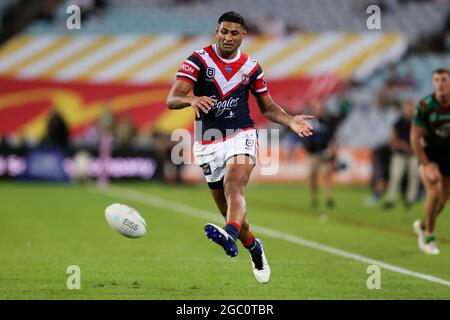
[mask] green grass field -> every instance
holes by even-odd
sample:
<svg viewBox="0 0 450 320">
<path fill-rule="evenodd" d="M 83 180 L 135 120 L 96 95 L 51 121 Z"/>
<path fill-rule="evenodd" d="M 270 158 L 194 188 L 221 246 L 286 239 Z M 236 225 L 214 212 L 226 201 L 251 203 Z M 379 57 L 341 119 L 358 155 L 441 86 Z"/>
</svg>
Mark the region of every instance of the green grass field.
<svg viewBox="0 0 450 320">
<path fill-rule="evenodd" d="M 252 274 L 249 257 L 243 246 L 237 258 L 228 258 L 218 246 L 208 241 L 203 232 L 203 224 L 220 221 L 206 185 L 177 187 L 148 183 L 121 183 L 101 192 L 93 186 L 74 186 L 1 182 L 0 190 L 0 299 L 450 299 L 450 209 L 446 208 L 439 221 L 436 234 L 440 240 L 441 255 L 428 257 L 419 251 L 411 227 L 413 221 L 421 215 L 422 205 L 418 205 L 409 212 L 399 206 L 391 211 L 384 211 L 380 208 L 365 208 L 362 204 L 369 191 L 361 187 L 341 187 L 336 189 L 337 208 L 330 210 L 323 207 L 316 210 L 310 210 L 307 190 L 304 186 L 284 185 L 250 185 L 247 191 L 248 214 L 250 223 L 255 225 L 256 236 L 262 238 L 272 271 L 271 282 L 265 286 L 257 283 Z M 104 218 L 104 208 L 115 201 L 135 207 L 145 218 L 149 227 L 149 234 L 139 239 L 128 239 L 113 231 Z M 397 267 L 445 280 L 448 284 L 435 282 L 381 268 L 381 289 L 368 289 L 366 283 L 368 276 L 367 269 L 370 263 L 303 245 L 300 238 L 372 259 Z M 67 275 L 66 270 L 69 265 L 78 265 L 81 269 L 81 290 L 69 290 L 66 286 Z"/>
</svg>

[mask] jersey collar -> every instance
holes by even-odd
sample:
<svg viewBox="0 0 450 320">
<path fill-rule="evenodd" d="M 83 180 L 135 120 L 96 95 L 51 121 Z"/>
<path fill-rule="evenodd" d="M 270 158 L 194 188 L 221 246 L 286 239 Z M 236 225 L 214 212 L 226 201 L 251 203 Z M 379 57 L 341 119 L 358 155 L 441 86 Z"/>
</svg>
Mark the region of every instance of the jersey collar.
<svg viewBox="0 0 450 320">
<path fill-rule="evenodd" d="M 238 48 L 237 56 L 232 59 L 226 59 L 222 58 L 218 52 L 217 48 L 217 44 L 214 44 L 212 45 L 214 52 L 219 59 L 224 62 L 229 64 L 237 61 L 241 56 L 241 52 Z"/>
</svg>

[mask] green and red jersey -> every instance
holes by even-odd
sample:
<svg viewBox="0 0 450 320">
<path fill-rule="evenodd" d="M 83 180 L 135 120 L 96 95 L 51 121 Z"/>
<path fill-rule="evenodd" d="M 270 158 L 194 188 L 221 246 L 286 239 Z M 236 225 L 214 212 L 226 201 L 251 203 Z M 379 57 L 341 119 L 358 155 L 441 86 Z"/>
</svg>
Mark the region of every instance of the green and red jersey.
<svg viewBox="0 0 450 320">
<path fill-rule="evenodd" d="M 413 125 L 424 127 L 426 131 L 425 141 L 427 147 L 441 149 L 450 149 L 450 104 L 446 106 L 441 106 L 436 99 L 434 94 L 431 94 L 420 100 L 416 108 L 415 116 L 412 121 Z"/>
</svg>

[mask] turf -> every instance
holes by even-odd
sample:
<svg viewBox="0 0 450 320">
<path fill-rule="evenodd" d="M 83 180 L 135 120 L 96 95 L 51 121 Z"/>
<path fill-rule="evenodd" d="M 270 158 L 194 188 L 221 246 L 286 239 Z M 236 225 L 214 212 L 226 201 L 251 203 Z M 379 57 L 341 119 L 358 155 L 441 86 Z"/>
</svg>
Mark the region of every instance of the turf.
<svg viewBox="0 0 450 320">
<path fill-rule="evenodd" d="M 98 190 L 93 186 L 62 185 L 1 182 L 0 190 L 0 299 L 440 299 L 450 299 L 450 287 L 383 269 L 381 273 L 381 289 L 369 290 L 366 285 L 368 264 L 348 259 L 261 234 L 272 271 L 272 281 L 265 286 L 256 282 L 251 271 L 249 256 L 241 246 L 237 258 L 228 258 L 218 246 L 208 241 L 203 232 L 203 226 L 209 219 L 181 214 L 169 208 L 154 206 L 120 196 L 120 190 L 113 195 Z M 437 231 L 441 252 L 440 256 L 426 256 L 419 251 L 411 227 L 412 221 L 421 216 L 422 204 L 409 211 L 400 206 L 390 211 L 384 211 L 380 207 L 366 208 L 362 204 L 368 193 L 364 187 L 341 187 L 336 189 L 337 206 L 333 210 L 322 207 L 316 210 L 310 209 L 307 188 L 299 185 L 250 185 L 247 191 L 248 212 L 250 223 L 314 241 L 385 262 L 396 266 L 450 280 L 450 217 L 448 207 L 439 219 Z M 121 183 L 118 188 L 132 189 L 140 194 L 159 197 L 176 205 L 181 204 L 212 212 L 217 212 L 206 185 L 188 186 L 167 186 L 150 183 Z M 114 202 L 126 203 L 138 209 L 149 224 L 149 234 L 139 239 L 128 239 L 114 232 L 107 224 L 103 214 L 105 206 Z M 67 275 L 66 270 L 69 265 L 78 265 L 81 269 L 81 290 L 69 290 L 66 285 Z"/>
</svg>

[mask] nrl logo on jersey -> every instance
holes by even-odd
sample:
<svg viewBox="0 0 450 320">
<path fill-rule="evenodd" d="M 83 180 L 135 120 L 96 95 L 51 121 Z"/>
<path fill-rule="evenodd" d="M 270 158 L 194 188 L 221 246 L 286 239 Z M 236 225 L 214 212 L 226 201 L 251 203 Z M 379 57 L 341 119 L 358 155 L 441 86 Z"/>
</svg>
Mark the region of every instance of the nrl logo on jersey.
<svg viewBox="0 0 450 320">
<path fill-rule="evenodd" d="M 207 77 L 212 78 L 215 76 L 215 68 L 211 67 L 208 67 L 206 71 L 206 73 Z"/>
</svg>

